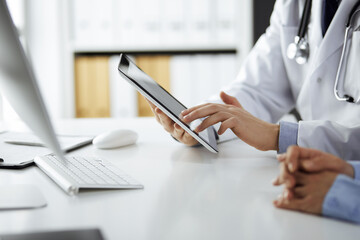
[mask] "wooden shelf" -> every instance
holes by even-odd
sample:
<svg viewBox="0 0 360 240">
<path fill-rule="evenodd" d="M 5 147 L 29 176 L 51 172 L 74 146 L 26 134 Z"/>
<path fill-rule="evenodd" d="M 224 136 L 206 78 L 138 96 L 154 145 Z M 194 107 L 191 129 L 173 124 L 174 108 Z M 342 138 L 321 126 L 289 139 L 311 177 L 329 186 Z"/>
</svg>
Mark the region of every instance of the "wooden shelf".
<svg viewBox="0 0 360 240">
<path fill-rule="evenodd" d="M 139 53 L 147 53 L 154 54 L 152 53 L 163 54 L 175 54 L 204 53 L 237 53 L 237 49 L 236 46 L 226 45 L 194 45 L 172 46 L 167 46 L 110 46 L 106 47 L 102 46 L 75 46 L 73 49 L 73 53 L 77 55 L 92 54 L 99 54 L 134 53 L 132 54 Z"/>
</svg>

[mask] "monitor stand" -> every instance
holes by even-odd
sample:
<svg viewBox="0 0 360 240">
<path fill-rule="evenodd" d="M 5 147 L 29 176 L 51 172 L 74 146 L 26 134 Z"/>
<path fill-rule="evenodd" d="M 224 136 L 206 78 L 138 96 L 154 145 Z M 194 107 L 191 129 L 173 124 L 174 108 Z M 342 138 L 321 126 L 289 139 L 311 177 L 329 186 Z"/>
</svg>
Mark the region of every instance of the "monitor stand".
<svg viewBox="0 0 360 240">
<path fill-rule="evenodd" d="M 8 184 L 10 185 L 0 185 L 0 211 L 5 210 L 27 209 L 31 209 L 45 207 L 47 203 L 42 193 L 36 186 L 32 185 Z"/>
</svg>

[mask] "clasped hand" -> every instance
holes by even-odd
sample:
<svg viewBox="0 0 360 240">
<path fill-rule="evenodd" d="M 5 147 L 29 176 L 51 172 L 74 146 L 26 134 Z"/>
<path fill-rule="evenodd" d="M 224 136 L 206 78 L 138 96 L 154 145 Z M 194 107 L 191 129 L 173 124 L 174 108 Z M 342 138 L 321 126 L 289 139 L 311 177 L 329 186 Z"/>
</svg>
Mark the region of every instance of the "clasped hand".
<svg viewBox="0 0 360 240">
<path fill-rule="evenodd" d="M 352 166 L 345 161 L 333 155 L 316 150 L 303 148 L 295 146 L 290 146 L 286 153 L 278 156 L 278 160 L 280 161 L 280 174 L 273 182 L 274 186 L 284 185 L 285 187 L 283 193 L 274 201 L 274 205 L 279 208 L 294 210 L 315 214 L 321 214 L 323 202 L 327 193 L 330 189 L 338 174 L 344 174 L 354 178 L 354 171 Z"/>
</svg>

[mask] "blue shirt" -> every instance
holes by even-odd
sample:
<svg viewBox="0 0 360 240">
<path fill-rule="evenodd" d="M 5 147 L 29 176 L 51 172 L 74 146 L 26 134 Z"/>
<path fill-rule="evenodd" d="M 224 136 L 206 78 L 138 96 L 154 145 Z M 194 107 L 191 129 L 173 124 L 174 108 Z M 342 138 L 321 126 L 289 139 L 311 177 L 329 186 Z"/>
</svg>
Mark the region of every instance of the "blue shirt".
<svg viewBox="0 0 360 240">
<path fill-rule="evenodd" d="M 279 150 L 278 152 L 280 153 L 284 153 L 286 152 L 288 147 L 292 145 L 297 145 L 298 131 L 298 124 L 296 123 L 281 121 L 280 124 L 279 140 L 278 144 Z"/>
<path fill-rule="evenodd" d="M 353 179 L 343 174 L 339 174 L 328 192 L 325 197 L 322 207 L 322 214 L 329 217 L 360 223 L 360 161 L 348 161 L 353 166 L 355 175 Z M 297 145 L 298 127 L 298 123 L 280 122 L 279 145 L 279 153 L 284 153 L 290 145 Z"/>
<path fill-rule="evenodd" d="M 341 219 L 358 223 L 360 223 L 360 162 L 350 162 L 354 168 L 355 172 L 355 175 L 354 179 L 342 174 L 338 175 L 336 179 L 327 194 L 324 200 L 322 208 L 322 212 L 324 216 L 326 216 Z"/>
</svg>

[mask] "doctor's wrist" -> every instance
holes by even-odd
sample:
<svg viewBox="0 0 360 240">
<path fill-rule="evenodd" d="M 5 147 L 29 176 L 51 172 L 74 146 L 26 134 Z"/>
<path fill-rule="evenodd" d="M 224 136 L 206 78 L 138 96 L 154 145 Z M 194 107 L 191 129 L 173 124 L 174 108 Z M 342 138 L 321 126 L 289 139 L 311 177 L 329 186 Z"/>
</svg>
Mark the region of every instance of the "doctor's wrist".
<svg viewBox="0 0 360 240">
<path fill-rule="evenodd" d="M 257 143 L 260 145 L 254 146 L 258 149 L 264 151 L 274 150 L 278 151 L 279 145 L 278 143 L 279 141 L 280 126 L 278 124 L 274 124 L 266 123 L 266 125 L 262 132 L 260 133 L 262 134 L 260 142 Z"/>
<path fill-rule="evenodd" d="M 274 150 L 279 151 L 279 141 L 280 125 L 278 124 L 272 124 L 271 130 L 272 134 L 272 142 L 273 142 L 272 146 L 273 146 L 271 150 Z"/>
</svg>

